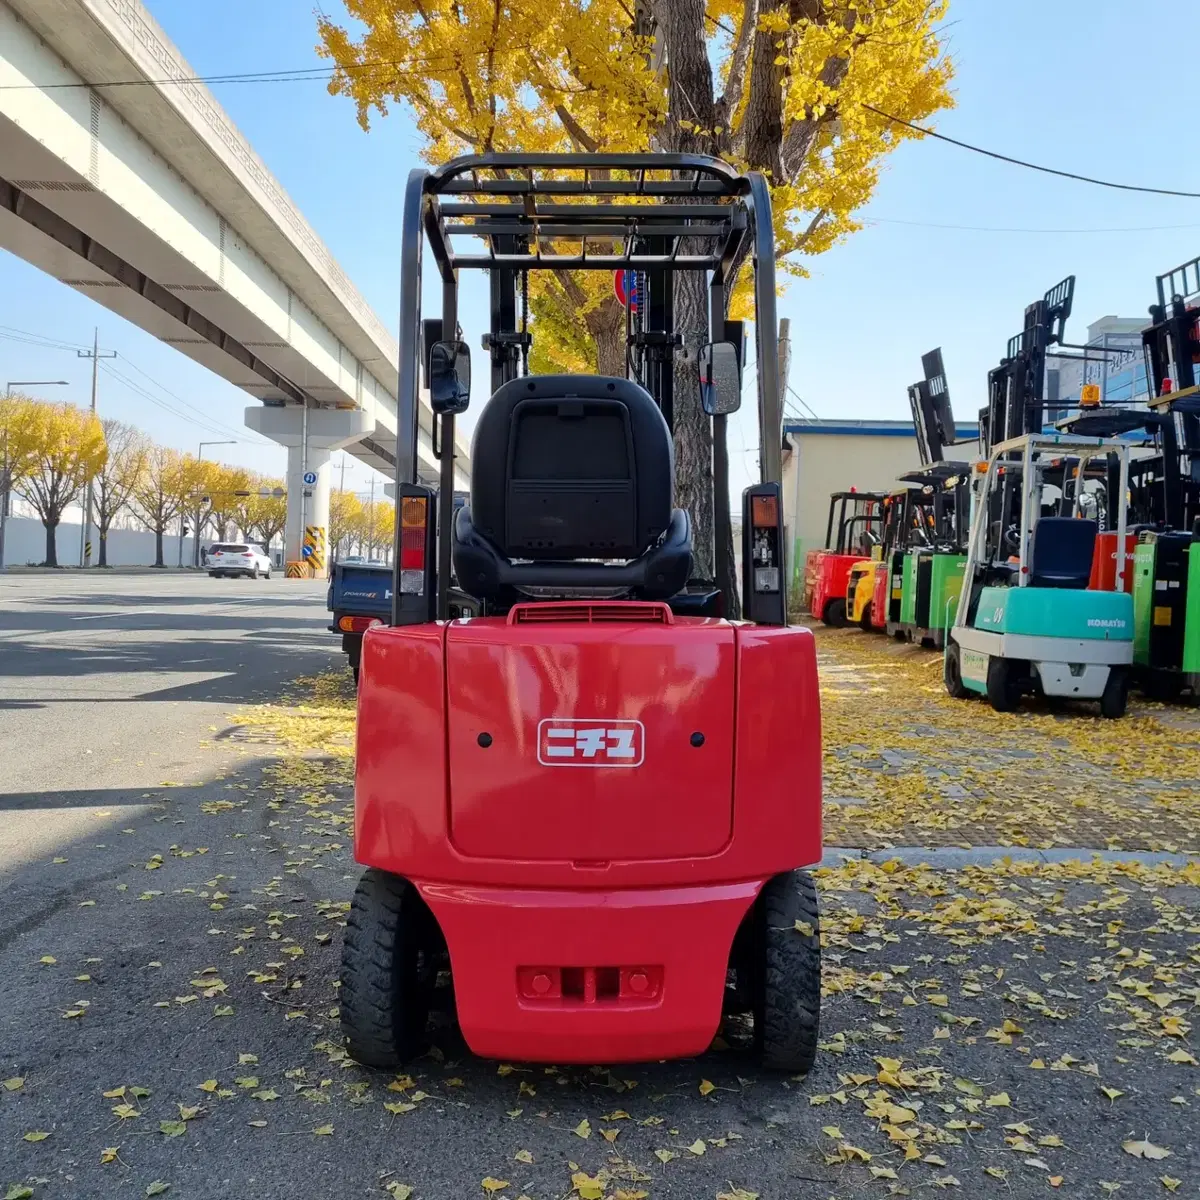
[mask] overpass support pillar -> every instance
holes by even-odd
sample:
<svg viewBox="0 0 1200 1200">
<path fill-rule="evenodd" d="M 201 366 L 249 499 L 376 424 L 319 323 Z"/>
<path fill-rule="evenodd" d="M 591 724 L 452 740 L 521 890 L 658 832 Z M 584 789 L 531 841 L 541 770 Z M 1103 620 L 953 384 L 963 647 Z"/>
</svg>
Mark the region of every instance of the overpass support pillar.
<svg viewBox="0 0 1200 1200">
<path fill-rule="evenodd" d="M 251 406 L 246 409 L 245 420 L 247 427 L 287 447 L 288 451 L 287 487 L 287 518 L 285 530 L 285 560 L 299 560 L 302 555 L 304 525 L 324 527 L 328 532 L 330 479 L 328 463 L 332 452 L 355 442 L 374 431 L 374 421 L 362 410 L 308 409 L 306 444 L 304 411 L 296 407 Z M 321 579 L 327 574 L 327 563 L 314 573 Z M 306 484 L 305 474 L 316 481 Z"/>
</svg>

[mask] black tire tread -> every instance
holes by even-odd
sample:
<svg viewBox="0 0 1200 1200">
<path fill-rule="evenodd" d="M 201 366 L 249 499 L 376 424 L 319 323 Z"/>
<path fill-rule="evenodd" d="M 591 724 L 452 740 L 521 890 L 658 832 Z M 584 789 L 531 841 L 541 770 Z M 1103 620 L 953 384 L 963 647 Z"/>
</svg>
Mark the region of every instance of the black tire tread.
<svg viewBox="0 0 1200 1200">
<path fill-rule="evenodd" d="M 763 1066 L 806 1075 L 815 1060 L 819 1030 L 821 989 L 821 957 L 819 935 L 819 904 L 813 879 L 806 871 L 796 870 L 771 878 L 759 899 L 761 976 L 755 1016 L 756 1045 Z M 796 921 L 812 926 L 811 935 L 796 930 Z"/>
<path fill-rule="evenodd" d="M 1004 713 L 1015 711 L 1020 704 L 1020 694 L 1012 680 L 1014 666 L 1010 660 L 993 657 L 989 663 L 986 687 L 987 698 L 994 711 Z"/>
<path fill-rule="evenodd" d="M 828 626 L 834 628 L 841 628 L 846 625 L 847 617 L 847 607 L 845 598 L 838 598 L 831 600 L 826 606 L 822 620 Z"/>
<path fill-rule="evenodd" d="M 419 1051 L 428 1012 L 417 989 L 415 940 L 420 934 L 415 910 L 421 902 L 408 881 L 373 868 L 366 869 L 355 891 L 344 934 L 339 1005 L 341 1023 L 351 1057 L 363 1065 L 392 1069 Z"/>
<path fill-rule="evenodd" d="M 1110 667 L 1109 676 L 1100 700 L 1100 713 L 1104 719 L 1120 719 L 1125 715 L 1128 695 L 1128 675 L 1121 667 Z"/>
</svg>

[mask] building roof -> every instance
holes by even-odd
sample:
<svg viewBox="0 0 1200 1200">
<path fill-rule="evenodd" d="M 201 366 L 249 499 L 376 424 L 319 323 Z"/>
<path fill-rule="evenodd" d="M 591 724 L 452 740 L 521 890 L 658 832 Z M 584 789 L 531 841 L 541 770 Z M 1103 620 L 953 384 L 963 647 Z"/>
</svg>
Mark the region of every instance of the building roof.
<svg viewBox="0 0 1200 1200">
<path fill-rule="evenodd" d="M 818 419 L 803 421 L 789 421 L 784 423 L 784 433 L 799 437 L 819 435 L 838 435 L 916 438 L 912 420 L 862 420 Z M 978 435 L 978 422 L 956 422 L 956 434 L 959 441 L 977 440 Z"/>
</svg>

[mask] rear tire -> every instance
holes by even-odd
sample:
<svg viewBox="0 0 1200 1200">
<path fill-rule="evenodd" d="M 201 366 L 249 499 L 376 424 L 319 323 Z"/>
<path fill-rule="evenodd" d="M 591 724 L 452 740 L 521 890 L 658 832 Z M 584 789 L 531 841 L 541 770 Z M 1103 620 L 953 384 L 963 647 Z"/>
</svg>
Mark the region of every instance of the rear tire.
<svg viewBox="0 0 1200 1200">
<path fill-rule="evenodd" d="M 1018 707 L 1022 693 L 1012 661 L 992 656 L 989 662 L 986 687 L 988 700 L 995 712 L 1012 712 Z"/>
<path fill-rule="evenodd" d="M 844 598 L 837 598 L 832 600 L 827 604 L 822 620 L 828 626 L 836 628 L 844 627 L 846 623 L 846 602 Z"/>
<path fill-rule="evenodd" d="M 865 632 L 871 632 L 875 629 L 871 619 L 871 612 L 869 606 L 861 615 L 858 623 L 861 629 Z"/>
<path fill-rule="evenodd" d="M 1124 716 L 1126 711 L 1129 683 L 1127 671 L 1117 667 L 1111 667 L 1100 701 L 1100 715 L 1107 719 L 1118 719 Z"/>
<path fill-rule="evenodd" d="M 946 650 L 944 664 L 944 681 L 948 694 L 955 699 L 966 699 L 971 696 L 971 692 L 962 681 L 961 670 L 961 653 L 959 645 L 951 640 Z"/>
<path fill-rule="evenodd" d="M 375 868 L 366 869 L 356 889 L 344 936 L 339 1004 L 342 1029 L 351 1058 L 366 1066 L 391 1069 L 422 1050 L 432 988 L 429 975 L 431 915 L 411 883 Z"/>
<path fill-rule="evenodd" d="M 754 1030 L 756 1054 L 764 1067 L 806 1075 L 816 1058 L 821 996 L 821 956 L 819 934 L 819 907 L 814 882 L 806 871 L 796 870 L 771 878 L 762 891 L 753 914 L 756 925 Z"/>
<path fill-rule="evenodd" d="M 250 579 L 257 581 L 260 577 L 260 573 L 259 569 L 256 564 L 250 573 Z"/>
</svg>

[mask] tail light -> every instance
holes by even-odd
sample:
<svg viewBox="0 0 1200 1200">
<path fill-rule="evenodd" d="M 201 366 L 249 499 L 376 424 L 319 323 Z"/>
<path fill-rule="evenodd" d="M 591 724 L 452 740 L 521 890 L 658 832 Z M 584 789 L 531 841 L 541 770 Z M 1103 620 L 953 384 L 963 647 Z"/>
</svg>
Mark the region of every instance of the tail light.
<svg viewBox="0 0 1200 1200">
<path fill-rule="evenodd" d="M 424 497 L 404 496 L 401 500 L 400 554 L 399 559 L 400 589 L 401 594 L 423 595 L 426 570 L 426 556 L 428 513 L 428 500 Z"/>
<path fill-rule="evenodd" d="M 783 574 L 784 529 L 781 514 L 781 488 L 776 482 L 751 486 L 743 494 L 743 576 L 742 601 L 745 617 L 760 624 L 786 625 L 786 598 Z"/>
<path fill-rule="evenodd" d="M 338 622 L 338 628 L 344 632 L 360 633 L 373 626 L 384 623 L 378 618 L 359 616 L 342 616 Z"/>
</svg>

